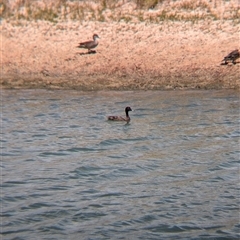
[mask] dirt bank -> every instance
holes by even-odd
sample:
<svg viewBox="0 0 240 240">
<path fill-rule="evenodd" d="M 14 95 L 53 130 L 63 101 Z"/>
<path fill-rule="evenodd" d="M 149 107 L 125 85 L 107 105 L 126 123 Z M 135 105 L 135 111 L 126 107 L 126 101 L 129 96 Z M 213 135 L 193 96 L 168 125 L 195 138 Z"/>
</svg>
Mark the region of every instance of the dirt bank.
<svg viewBox="0 0 240 240">
<path fill-rule="evenodd" d="M 221 59 L 231 51 L 240 47 L 240 25 L 229 21 L 222 21 L 202 20 L 195 23 L 184 21 L 165 21 L 157 23 L 135 22 L 137 23 L 86 21 L 69 21 L 54 23 L 43 21 L 28 21 L 8 22 L 3 20 L 0 26 L 0 47 L 2 59 L 1 88 L 36 88 L 92 90 L 115 89 L 113 90 L 148 89 L 220 89 L 225 88 L 240 89 L 240 59 L 237 64 L 220 65 Z M 92 39 L 93 33 L 97 33 L 101 38 L 95 54 L 85 54 L 87 50 L 76 48 L 79 42 Z"/>
</svg>

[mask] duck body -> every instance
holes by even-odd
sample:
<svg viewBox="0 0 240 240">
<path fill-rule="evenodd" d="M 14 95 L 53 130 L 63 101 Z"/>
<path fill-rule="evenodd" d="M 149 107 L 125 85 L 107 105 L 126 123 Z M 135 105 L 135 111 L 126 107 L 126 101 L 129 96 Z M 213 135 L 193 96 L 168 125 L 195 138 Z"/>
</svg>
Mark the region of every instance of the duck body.
<svg viewBox="0 0 240 240">
<path fill-rule="evenodd" d="M 128 112 L 133 110 L 129 107 L 126 107 L 125 109 L 126 117 L 118 116 L 108 116 L 108 120 L 111 121 L 124 121 L 128 123 L 129 123 L 131 119 L 130 119 L 129 114 Z"/>
<path fill-rule="evenodd" d="M 97 38 L 101 38 L 96 34 L 94 34 L 93 37 L 93 41 L 88 41 L 79 43 L 79 46 L 76 47 L 81 48 L 89 49 L 88 50 L 88 52 L 91 52 L 91 49 L 95 48 L 99 45 L 98 44 Z"/>
<path fill-rule="evenodd" d="M 224 58 L 222 61 L 224 61 L 224 64 L 228 64 L 229 61 L 232 61 L 233 64 L 236 64 L 236 60 L 240 57 L 240 53 L 238 49 L 235 50 L 231 52 L 225 57 Z"/>
</svg>

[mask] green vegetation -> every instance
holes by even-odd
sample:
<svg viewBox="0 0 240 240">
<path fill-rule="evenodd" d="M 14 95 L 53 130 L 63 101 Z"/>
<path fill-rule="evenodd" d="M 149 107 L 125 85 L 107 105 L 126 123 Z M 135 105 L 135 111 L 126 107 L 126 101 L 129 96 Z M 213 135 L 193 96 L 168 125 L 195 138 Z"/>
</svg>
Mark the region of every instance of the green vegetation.
<svg viewBox="0 0 240 240">
<path fill-rule="evenodd" d="M 236 23 L 240 23 L 240 7 L 236 0 L 217 0 L 213 1 L 201 0 L 136 0 L 129 1 L 123 0 L 100 0 L 96 1 L 82 0 L 41 0 L 37 1 L 33 0 L 14 0 L 10 2 L 9 0 L 0 0 L 0 18 L 3 18 L 11 20 L 18 20 L 23 19 L 31 21 L 32 20 L 44 20 L 54 22 L 62 20 L 97 21 L 124 21 L 128 22 L 135 21 L 157 22 L 164 21 L 190 21 L 195 22 L 199 20 L 209 19 L 216 20 L 232 20 Z"/>
</svg>

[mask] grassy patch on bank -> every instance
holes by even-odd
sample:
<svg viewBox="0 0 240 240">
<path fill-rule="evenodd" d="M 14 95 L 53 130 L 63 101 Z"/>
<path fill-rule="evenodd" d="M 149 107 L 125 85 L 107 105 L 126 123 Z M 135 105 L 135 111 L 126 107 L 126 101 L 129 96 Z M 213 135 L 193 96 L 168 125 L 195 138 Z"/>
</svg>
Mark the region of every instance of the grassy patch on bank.
<svg viewBox="0 0 240 240">
<path fill-rule="evenodd" d="M 216 20 L 232 20 L 240 24 L 240 6 L 238 0 L 213 0 L 211 1 L 203 0 L 133 0 L 129 1 L 125 0 L 99 0 L 93 1 L 85 0 L 79 1 L 75 0 L 41 0 L 37 1 L 33 0 L 0 0 L 0 17 L 9 20 L 46 20 L 51 22 L 55 22 L 63 20 L 94 21 L 118 21 L 135 22 L 144 21 L 157 23 L 161 21 L 190 21 L 195 22 L 199 20 L 209 19 Z"/>
</svg>

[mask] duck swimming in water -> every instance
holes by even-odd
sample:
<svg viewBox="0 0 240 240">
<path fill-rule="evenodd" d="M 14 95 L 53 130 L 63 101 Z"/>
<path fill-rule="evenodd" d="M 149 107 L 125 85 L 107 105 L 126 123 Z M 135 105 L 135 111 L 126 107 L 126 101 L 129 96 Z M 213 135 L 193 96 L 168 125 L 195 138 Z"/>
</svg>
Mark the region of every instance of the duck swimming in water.
<svg viewBox="0 0 240 240">
<path fill-rule="evenodd" d="M 88 49 L 88 53 L 95 52 L 90 49 L 92 49 L 96 47 L 97 47 L 98 43 L 97 38 L 101 38 L 96 34 L 94 34 L 93 37 L 93 41 L 88 41 L 79 43 L 79 46 L 76 46 L 79 48 L 83 48 Z"/>
<path fill-rule="evenodd" d="M 126 117 L 118 116 L 108 116 L 108 120 L 113 121 L 124 121 L 128 123 L 129 123 L 131 119 L 130 118 L 128 112 L 131 111 L 132 111 L 132 110 L 129 106 L 125 108 Z"/>
<path fill-rule="evenodd" d="M 224 58 L 222 61 L 224 61 L 223 65 L 227 65 L 229 61 L 232 61 L 233 64 L 236 64 L 236 60 L 240 57 L 240 53 L 238 49 L 235 50 L 231 52 L 225 57 Z"/>
</svg>

